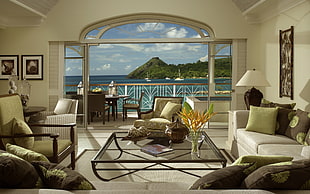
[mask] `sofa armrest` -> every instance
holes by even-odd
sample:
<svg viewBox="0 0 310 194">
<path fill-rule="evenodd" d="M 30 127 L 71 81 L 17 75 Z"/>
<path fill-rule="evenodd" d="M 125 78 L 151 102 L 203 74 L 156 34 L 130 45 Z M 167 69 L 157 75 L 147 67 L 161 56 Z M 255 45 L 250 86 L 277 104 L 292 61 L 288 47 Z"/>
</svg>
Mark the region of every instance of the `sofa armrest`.
<svg viewBox="0 0 310 194">
<path fill-rule="evenodd" d="M 245 128 L 246 127 L 249 115 L 249 110 L 236 110 L 235 112 L 234 110 L 233 117 L 233 125 L 234 129 L 243 128 Z"/>
<path fill-rule="evenodd" d="M 305 158 L 308 159 L 310 159 L 310 146 L 304 146 L 302 149 L 301 155 Z"/>
</svg>

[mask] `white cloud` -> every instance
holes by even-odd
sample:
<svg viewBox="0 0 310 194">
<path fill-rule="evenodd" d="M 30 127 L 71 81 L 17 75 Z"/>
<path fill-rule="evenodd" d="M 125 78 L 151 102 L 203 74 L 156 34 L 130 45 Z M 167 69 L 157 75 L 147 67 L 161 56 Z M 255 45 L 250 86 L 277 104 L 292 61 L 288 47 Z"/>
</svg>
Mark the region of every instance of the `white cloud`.
<svg viewBox="0 0 310 194">
<path fill-rule="evenodd" d="M 111 44 L 98 44 L 100 45 L 96 47 L 106 49 L 110 48 L 114 48 L 115 47 Z"/>
<path fill-rule="evenodd" d="M 163 43 L 159 44 L 160 43 L 156 44 L 152 47 L 146 48 L 145 51 L 148 52 L 158 52 L 167 51 L 179 49 L 183 49 L 185 45 L 184 43 L 177 43 L 179 44 L 171 43 Z"/>
<path fill-rule="evenodd" d="M 194 46 L 188 46 L 187 49 L 188 51 L 192 51 L 197 52 L 201 50 L 201 46 L 200 45 L 196 45 Z"/>
<path fill-rule="evenodd" d="M 132 49 L 132 50 L 140 52 L 144 50 L 144 46 L 143 46 L 139 44 L 120 44 L 117 46 L 120 46 Z"/>
<path fill-rule="evenodd" d="M 200 58 L 199 60 L 202 62 L 208 61 L 208 55 L 205 56 Z"/>
<path fill-rule="evenodd" d="M 127 65 L 127 67 L 126 65 L 124 69 L 126 70 L 130 70 L 132 67 L 132 65 Z"/>
<path fill-rule="evenodd" d="M 179 30 L 175 28 L 170 28 L 168 32 L 167 33 L 167 38 L 185 38 L 188 32 L 186 29 L 182 28 L 179 29 Z"/>
<path fill-rule="evenodd" d="M 111 64 L 105 64 L 100 66 L 99 66 L 94 69 L 97 71 L 99 71 L 111 69 Z"/>
<path fill-rule="evenodd" d="M 165 29 L 165 25 L 162 23 L 144 23 L 143 25 L 139 25 L 139 27 L 137 27 L 137 31 L 139 32 L 146 31 L 160 31 L 164 29 Z"/>
</svg>

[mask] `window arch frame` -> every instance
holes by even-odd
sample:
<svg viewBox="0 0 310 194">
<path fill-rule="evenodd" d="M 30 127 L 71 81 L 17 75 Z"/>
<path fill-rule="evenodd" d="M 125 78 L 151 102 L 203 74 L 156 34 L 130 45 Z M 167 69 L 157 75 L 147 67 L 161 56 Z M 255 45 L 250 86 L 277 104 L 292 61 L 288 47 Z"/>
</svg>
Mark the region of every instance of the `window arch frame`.
<svg viewBox="0 0 310 194">
<path fill-rule="evenodd" d="M 82 43 L 93 43 L 97 44 L 104 43 L 115 43 L 113 44 L 122 43 L 181 43 L 188 42 L 197 43 L 215 41 L 215 34 L 211 27 L 201 22 L 195 20 L 189 19 L 182 17 L 162 14 L 146 13 L 141 14 L 135 14 L 125 15 L 107 19 L 91 24 L 82 30 L 79 41 Z M 101 39 L 100 37 L 107 31 L 115 27 L 127 24 L 133 24 L 136 23 L 170 23 L 180 25 L 191 28 L 197 32 L 201 37 L 199 38 L 157 38 L 135 39 Z M 99 32 L 94 39 L 86 39 L 87 34 L 97 28 Z M 209 36 L 205 36 L 204 31 L 208 32 Z M 106 27 L 100 30 L 101 27 Z"/>
</svg>

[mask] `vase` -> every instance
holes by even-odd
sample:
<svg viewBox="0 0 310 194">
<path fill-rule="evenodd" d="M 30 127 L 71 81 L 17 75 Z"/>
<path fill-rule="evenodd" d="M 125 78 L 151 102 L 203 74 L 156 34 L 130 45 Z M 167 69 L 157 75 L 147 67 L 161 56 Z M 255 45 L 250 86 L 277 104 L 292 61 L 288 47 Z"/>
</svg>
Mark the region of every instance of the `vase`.
<svg viewBox="0 0 310 194">
<path fill-rule="evenodd" d="M 196 157 L 200 157 L 200 151 L 199 146 L 201 142 L 202 142 L 204 138 L 203 138 L 201 130 L 196 131 L 192 131 L 191 129 L 189 136 L 190 134 L 191 150 L 191 155 Z"/>
</svg>

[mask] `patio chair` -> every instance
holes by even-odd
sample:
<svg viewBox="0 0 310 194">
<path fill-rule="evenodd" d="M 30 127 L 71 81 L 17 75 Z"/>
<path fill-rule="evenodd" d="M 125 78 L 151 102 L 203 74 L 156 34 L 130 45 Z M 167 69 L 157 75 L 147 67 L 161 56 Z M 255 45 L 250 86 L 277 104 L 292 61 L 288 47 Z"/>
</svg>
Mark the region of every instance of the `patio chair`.
<svg viewBox="0 0 310 194">
<path fill-rule="evenodd" d="M 28 125 L 24 119 L 23 108 L 19 94 L 13 94 L 9 95 L 0 95 L 0 148 L 4 150 L 7 143 L 21 146 L 25 148 L 42 154 L 46 156 L 50 162 L 59 163 L 64 160 L 67 156 L 71 155 L 71 168 L 74 169 L 75 167 L 75 155 L 74 128 L 76 125 L 75 123 L 67 124 L 48 124 L 40 123 Z M 54 133 L 39 133 L 41 134 L 33 133 L 30 128 L 33 126 L 41 127 L 64 128 L 70 133 L 70 139 L 59 139 L 60 134 Z M 49 140 L 37 140 L 33 137 L 49 137 Z"/>
<path fill-rule="evenodd" d="M 105 113 L 108 112 L 108 120 L 109 122 L 110 106 L 106 104 L 105 94 L 88 94 L 88 124 L 90 124 L 90 122 L 93 122 L 93 117 L 99 114 L 100 112 L 103 120 L 103 124 L 105 124 Z"/>
<path fill-rule="evenodd" d="M 142 118 L 141 117 L 141 107 L 142 101 L 144 94 L 143 90 L 140 95 L 139 99 L 131 98 L 125 98 L 123 102 L 123 122 L 127 117 L 127 111 L 131 109 L 136 110 L 138 115 L 138 119 Z M 133 101 L 137 103 L 130 103 L 128 102 Z"/>
<path fill-rule="evenodd" d="M 176 116 L 177 116 L 176 113 L 181 110 L 182 106 L 183 97 L 175 97 L 159 96 L 155 96 L 153 101 L 152 108 L 151 110 L 145 112 L 141 112 L 141 119 L 134 121 L 134 127 L 138 128 L 142 126 L 150 130 L 160 130 L 162 131 L 166 129 L 166 125 L 174 121 Z"/>
</svg>

